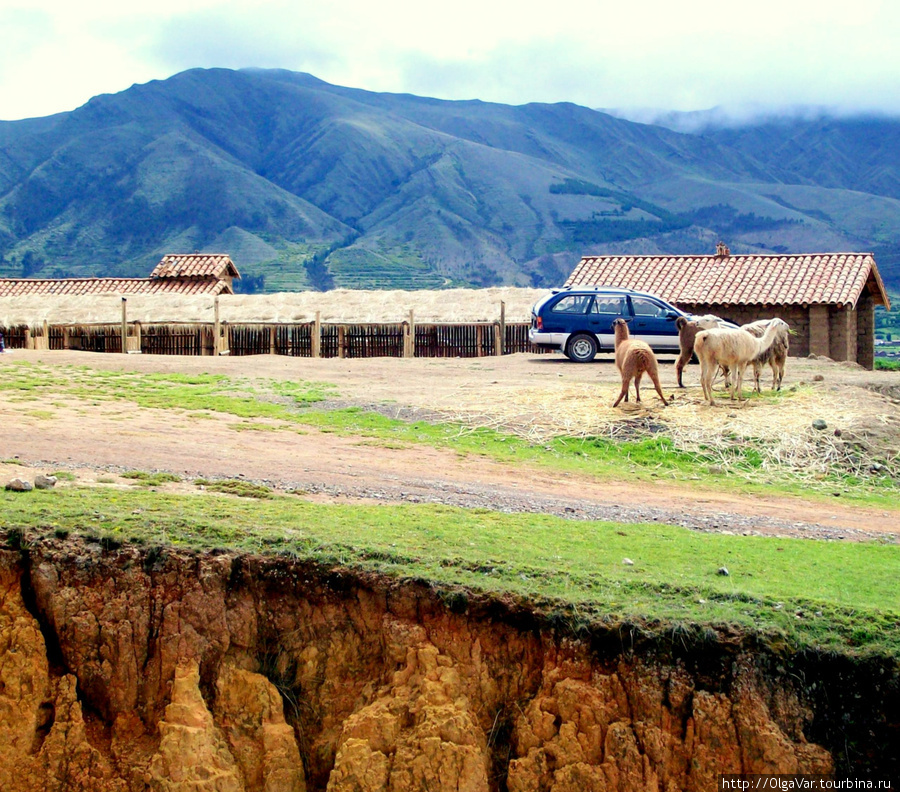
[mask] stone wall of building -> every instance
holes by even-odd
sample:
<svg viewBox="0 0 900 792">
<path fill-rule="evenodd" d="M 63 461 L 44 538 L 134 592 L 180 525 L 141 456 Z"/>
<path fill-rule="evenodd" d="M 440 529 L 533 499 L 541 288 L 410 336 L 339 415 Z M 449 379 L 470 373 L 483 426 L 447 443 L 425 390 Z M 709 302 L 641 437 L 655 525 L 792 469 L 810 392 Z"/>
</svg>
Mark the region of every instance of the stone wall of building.
<svg viewBox="0 0 900 792">
<path fill-rule="evenodd" d="M 872 296 L 868 291 L 864 291 L 857 303 L 857 362 L 866 369 L 872 370 L 874 366 L 874 348 L 875 332 L 874 301 Z"/>
<path fill-rule="evenodd" d="M 829 306 L 830 342 L 831 354 L 828 356 L 837 361 L 857 361 L 857 312 L 855 308 L 840 306 Z"/>
</svg>

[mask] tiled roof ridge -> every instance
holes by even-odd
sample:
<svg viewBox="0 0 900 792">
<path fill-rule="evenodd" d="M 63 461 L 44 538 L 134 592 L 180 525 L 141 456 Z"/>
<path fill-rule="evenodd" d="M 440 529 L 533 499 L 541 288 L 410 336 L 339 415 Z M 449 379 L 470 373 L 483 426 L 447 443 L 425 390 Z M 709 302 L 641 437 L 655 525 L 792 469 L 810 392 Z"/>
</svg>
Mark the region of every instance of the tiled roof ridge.
<svg viewBox="0 0 900 792">
<path fill-rule="evenodd" d="M 795 253 L 726 253 L 707 254 L 584 255 L 566 282 L 566 286 L 596 285 L 600 284 L 654 293 L 668 300 L 685 304 L 718 304 L 722 305 L 755 304 L 770 305 L 793 304 L 807 305 L 814 304 L 855 305 L 868 287 L 877 303 L 889 308 L 890 303 L 873 254 L 868 252 Z"/>
<path fill-rule="evenodd" d="M 229 255 L 224 253 L 170 253 L 163 256 L 150 274 L 151 279 L 168 279 L 180 277 L 192 279 L 214 277 L 241 277 L 236 267 Z"/>
<path fill-rule="evenodd" d="M 838 251 L 834 252 L 796 253 L 731 253 L 727 255 L 707 254 L 586 254 L 581 257 L 582 261 L 586 259 L 721 259 L 725 260 L 739 258 L 805 258 L 826 257 L 830 258 L 844 256 L 870 256 L 874 257 L 874 253 L 869 251 Z"/>
<path fill-rule="evenodd" d="M 148 278 L 132 277 L 102 276 L 94 277 L 76 277 L 54 278 L 14 278 L 0 277 L 0 282 L 25 283 L 47 283 L 90 282 L 111 281 L 120 282 L 124 281 L 133 282 L 144 281 Z"/>
</svg>

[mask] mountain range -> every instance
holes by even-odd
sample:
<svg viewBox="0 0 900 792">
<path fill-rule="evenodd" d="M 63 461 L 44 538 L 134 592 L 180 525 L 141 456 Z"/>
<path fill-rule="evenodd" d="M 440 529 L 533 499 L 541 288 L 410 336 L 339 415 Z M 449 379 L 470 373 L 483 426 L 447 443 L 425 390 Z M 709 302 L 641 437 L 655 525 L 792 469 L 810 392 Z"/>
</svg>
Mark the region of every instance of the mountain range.
<svg viewBox="0 0 900 792">
<path fill-rule="evenodd" d="M 554 287 L 565 279 L 581 255 L 608 253 L 707 253 L 722 239 L 735 253 L 874 251 L 883 276 L 895 288 L 900 287 L 900 120 L 888 118 L 787 117 L 731 124 L 695 124 L 691 134 L 658 123 L 649 125 L 568 103 L 513 106 L 372 92 L 331 85 L 307 74 L 276 70 L 195 70 L 93 99 L 76 110 L 43 118 L 0 122 L 0 277 L 145 276 L 165 252 L 229 252 L 243 275 L 242 289 L 272 291 L 333 288 L 429 288 L 500 285 Z"/>
</svg>

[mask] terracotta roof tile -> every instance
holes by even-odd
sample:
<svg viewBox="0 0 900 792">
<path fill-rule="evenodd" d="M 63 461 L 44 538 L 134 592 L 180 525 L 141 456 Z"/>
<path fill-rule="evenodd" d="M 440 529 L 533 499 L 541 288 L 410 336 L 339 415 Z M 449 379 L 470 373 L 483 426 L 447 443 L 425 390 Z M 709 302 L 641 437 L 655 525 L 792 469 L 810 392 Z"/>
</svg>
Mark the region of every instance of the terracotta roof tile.
<svg viewBox="0 0 900 792">
<path fill-rule="evenodd" d="M 587 285 L 623 287 L 652 293 L 670 301 L 687 304 L 756 305 L 824 304 L 855 305 L 868 283 L 872 282 L 875 303 L 890 308 L 890 303 L 871 253 L 825 253 L 794 255 L 660 256 L 584 256 L 566 282 L 566 286 Z"/>
<path fill-rule="evenodd" d="M 170 254 L 163 257 L 151 274 L 150 278 L 205 278 L 240 277 L 234 264 L 228 255 L 222 254 Z"/>
<path fill-rule="evenodd" d="M 138 294 L 174 293 L 183 294 L 219 294 L 230 289 L 226 281 L 208 277 L 203 279 L 195 278 L 140 279 L 116 278 L 48 279 L 0 279 L 0 297 L 11 297 L 36 294 L 57 295 Z"/>
</svg>

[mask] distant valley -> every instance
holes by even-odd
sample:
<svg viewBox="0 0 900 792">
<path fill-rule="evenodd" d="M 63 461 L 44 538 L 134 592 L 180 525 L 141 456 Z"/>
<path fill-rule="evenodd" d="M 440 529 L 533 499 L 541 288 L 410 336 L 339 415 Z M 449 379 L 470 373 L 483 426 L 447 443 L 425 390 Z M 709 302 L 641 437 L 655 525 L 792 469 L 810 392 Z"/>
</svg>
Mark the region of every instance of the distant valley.
<svg viewBox="0 0 900 792">
<path fill-rule="evenodd" d="M 350 288 L 429 288 L 502 285 L 547 287 L 560 284 L 585 253 L 705 253 L 721 238 L 736 252 L 874 251 L 885 281 L 900 289 L 900 120 L 883 118 L 770 119 L 738 126 L 709 124 L 688 135 L 660 125 L 641 124 L 571 104 L 507 106 L 476 101 L 456 102 L 338 87 L 304 74 L 282 70 L 192 70 L 116 94 L 96 97 L 77 110 L 44 118 L 0 123 L 0 277 L 50 277 L 100 275 L 145 276 L 164 252 L 227 251 L 242 270 L 244 291 Z"/>
</svg>

